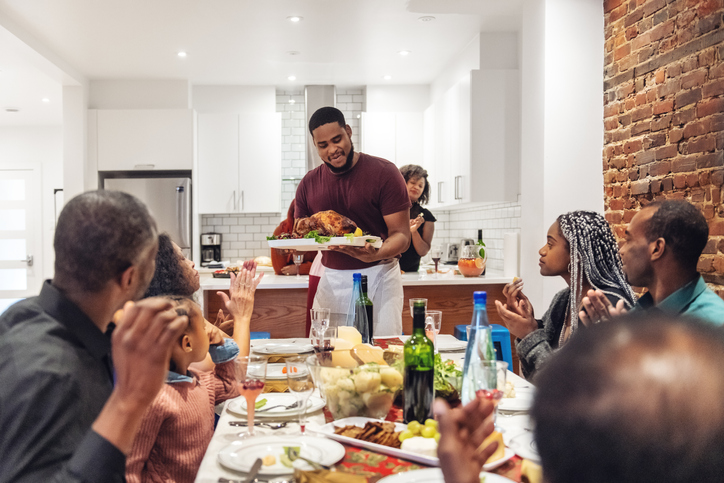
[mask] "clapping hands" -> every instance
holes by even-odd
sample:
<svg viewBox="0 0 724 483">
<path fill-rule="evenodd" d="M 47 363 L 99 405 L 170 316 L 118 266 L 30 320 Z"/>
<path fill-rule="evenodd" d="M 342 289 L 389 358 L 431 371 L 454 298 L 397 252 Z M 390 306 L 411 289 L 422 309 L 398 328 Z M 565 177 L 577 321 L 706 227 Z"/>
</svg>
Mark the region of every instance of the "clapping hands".
<svg viewBox="0 0 724 483">
<path fill-rule="evenodd" d="M 498 313 L 506 326 L 513 335 L 520 339 L 524 338 L 532 332 L 538 329 L 538 324 L 534 317 L 534 313 L 533 308 L 529 300 L 522 292 L 523 284 L 523 280 L 516 278 L 513 282 L 506 284 L 503 290 L 503 294 L 506 298 L 506 305 L 497 300 L 495 302 Z"/>
<path fill-rule="evenodd" d="M 621 315 L 627 312 L 624 306 L 624 300 L 620 298 L 615 307 L 609 300 L 601 290 L 589 290 L 586 297 L 582 298 L 582 309 L 579 313 L 579 320 L 586 326 L 604 321 L 616 316 Z"/>
</svg>

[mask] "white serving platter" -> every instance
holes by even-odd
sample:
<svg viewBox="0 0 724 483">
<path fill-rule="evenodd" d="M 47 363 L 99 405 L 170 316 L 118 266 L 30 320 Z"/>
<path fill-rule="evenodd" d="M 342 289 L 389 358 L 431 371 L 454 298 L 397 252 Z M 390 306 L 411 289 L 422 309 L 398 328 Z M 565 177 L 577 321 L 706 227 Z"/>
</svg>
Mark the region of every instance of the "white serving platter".
<svg viewBox="0 0 724 483">
<path fill-rule="evenodd" d="M 367 422 L 380 420 L 362 417 L 350 417 L 342 419 L 317 427 L 309 426 L 307 430 L 327 437 L 336 441 L 359 447 L 366 449 L 430 466 L 439 466 L 439 458 L 427 456 L 391 447 L 336 434 L 334 432 L 337 427 L 353 425 L 364 427 Z M 513 451 L 506 447 L 504 456 L 500 459 L 485 465 L 484 470 L 488 471 L 498 467 L 515 455 Z M 403 431 L 407 429 L 406 425 L 402 423 L 395 423 L 395 427 L 396 431 Z"/>
<path fill-rule="evenodd" d="M 388 476 L 379 480 L 378 483 L 444 483 L 442 471 L 438 468 L 430 468 L 428 469 L 422 469 L 403 472 Z M 481 472 L 480 476 L 482 482 L 485 477 L 484 483 L 510 483 L 514 481 L 504 477 L 493 473 Z"/>
<path fill-rule="evenodd" d="M 289 239 L 273 240 L 267 240 L 269 247 L 273 248 L 294 250 L 301 251 L 310 251 L 329 250 L 329 246 L 343 246 L 364 247 L 367 242 L 370 242 L 374 248 L 380 248 L 383 242 L 381 238 L 377 236 L 360 236 L 356 237 L 332 237 L 329 242 L 319 244 L 312 238 Z"/>
</svg>

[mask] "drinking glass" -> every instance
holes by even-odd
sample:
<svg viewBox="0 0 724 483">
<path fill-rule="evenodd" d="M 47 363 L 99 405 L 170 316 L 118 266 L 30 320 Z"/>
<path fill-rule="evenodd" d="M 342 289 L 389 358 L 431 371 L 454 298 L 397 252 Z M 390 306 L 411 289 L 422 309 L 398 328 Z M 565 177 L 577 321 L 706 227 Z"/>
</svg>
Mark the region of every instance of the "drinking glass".
<svg viewBox="0 0 724 483">
<path fill-rule="evenodd" d="M 326 308 L 314 308 L 310 309 L 311 321 L 312 327 L 329 327 L 330 319 L 330 309 Z"/>
<path fill-rule="evenodd" d="M 239 433 L 237 436 L 242 439 L 250 438 L 254 436 L 254 420 L 256 399 L 261 393 L 264 387 L 265 383 L 267 367 L 267 359 L 259 356 L 245 356 L 239 357 L 235 360 L 235 374 L 239 392 L 246 399 L 247 423 L 247 432 Z"/>
<path fill-rule="evenodd" d="M 301 278 L 300 271 L 300 266 L 303 262 L 304 258 L 304 252 L 298 252 L 298 251 L 294 253 L 293 258 L 294 263 L 296 267 L 296 278 Z"/>
<path fill-rule="evenodd" d="M 496 422 L 497 416 L 497 409 L 499 401 L 503 398 L 505 390 L 508 364 L 503 361 L 496 361 L 482 360 L 474 363 L 471 368 L 475 382 L 474 387 L 477 396 L 492 400 L 494 407 L 494 422 Z M 496 430 L 502 433 L 502 429 L 496 425 Z"/>
<path fill-rule="evenodd" d="M 311 372 L 305 362 L 308 356 L 296 356 L 286 358 L 287 380 L 290 392 L 296 397 L 299 410 L 299 424 L 302 435 L 305 434 L 307 402 L 314 389 L 314 384 Z"/>
<path fill-rule="evenodd" d="M 338 329 L 336 326 L 324 327 L 316 327 L 312 326 L 312 332 L 311 343 L 315 352 L 319 354 L 322 360 L 331 360 L 331 351 L 333 351 L 335 347 L 335 343 L 338 336 Z"/>
<path fill-rule="evenodd" d="M 437 278 L 438 276 L 438 265 L 443 253 L 442 246 L 436 245 L 431 248 L 430 253 L 431 259 L 433 260 L 435 267 L 435 272 L 434 277 Z"/>
<path fill-rule="evenodd" d="M 481 257 L 480 252 L 480 247 L 476 245 L 464 245 L 462 249 L 461 255 L 458 261 L 458 269 L 463 276 L 468 277 L 479 277 L 485 269 L 485 267 L 487 256 L 487 252 L 485 252 L 486 258 Z"/>
<path fill-rule="evenodd" d="M 435 352 L 437 352 L 437 347 L 436 338 L 441 329 L 442 312 L 434 310 L 426 310 L 425 331 L 427 336 L 433 343 L 435 348 Z"/>
</svg>

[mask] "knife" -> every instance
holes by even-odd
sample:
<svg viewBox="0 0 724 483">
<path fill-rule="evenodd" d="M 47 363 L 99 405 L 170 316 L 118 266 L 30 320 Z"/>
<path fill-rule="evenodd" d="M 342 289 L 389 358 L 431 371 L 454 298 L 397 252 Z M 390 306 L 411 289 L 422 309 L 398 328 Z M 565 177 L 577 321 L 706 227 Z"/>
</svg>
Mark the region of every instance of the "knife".
<svg viewBox="0 0 724 483">
<path fill-rule="evenodd" d="M 258 457 L 252 466 L 247 479 L 246 478 L 246 483 L 252 483 L 255 479 L 261 468 L 262 464 L 262 459 Z"/>
</svg>

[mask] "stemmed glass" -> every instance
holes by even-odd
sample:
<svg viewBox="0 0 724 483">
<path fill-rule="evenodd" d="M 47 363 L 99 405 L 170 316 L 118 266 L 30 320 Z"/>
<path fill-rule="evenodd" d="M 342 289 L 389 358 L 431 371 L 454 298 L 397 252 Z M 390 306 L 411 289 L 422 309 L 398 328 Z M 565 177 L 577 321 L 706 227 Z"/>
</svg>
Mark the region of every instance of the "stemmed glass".
<svg viewBox="0 0 724 483">
<path fill-rule="evenodd" d="M 259 356 L 244 356 L 238 357 L 235 361 L 235 371 L 236 379 L 240 394 L 246 399 L 247 425 L 247 432 L 243 432 L 236 435 L 241 439 L 246 439 L 254 436 L 254 420 L 256 399 L 261 393 L 264 387 L 265 383 L 267 367 L 267 359 Z"/>
<path fill-rule="evenodd" d="M 441 329 L 442 312 L 434 310 L 426 310 L 425 330 L 427 337 L 434 343 L 435 352 L 437 352 L 437 345 L 436 338 Z"/>
<path fill-rule="evenodd" d="M 290 392 L 294 395 L 297 400 L 299 411 L 299 424 L 302 435 L 305 433 L 307 405 L 308 400 L 314 389 L 314 384 L 311 372 L 305 362 L 308 356 L 295 356 L 286 358 L 286 366 L 287 380 Z"/>
<path fill-rule="evenodd" d="M 497 419 L 497 410 L 499 402 L 503 398 L 505 390 L 508 364 L 503 361 L 498 361 L 482 360 L 474 363 L 472 367 L 475 384 L 474 388 L 478 397 L 482 397 L 493 401 L 494 407 L 494 423 Z M 496 423 L 496 430 L 502 433 L 503 431 Z"/>
<path fill-rule="evenodd" d="M 330 308 L 311 308 L 310 311 L 312 328 L 317 327 L 325 328 L 329 327 L 330 317 Z"/>
<path fill-rule="evenodd" d="M 300 271 L 300 266 L 303 262 L 304 258 L 304 253 L 302 252 L 298 252 L 298 251 L 294 253 L 293 258 L 294 263 L 296 267 L 296 278 L 301 278 Z"/>
<path fill-rule="evenodd" d="M 434 277 L 438 279 L 438 265 L 443 253 L 442 247 L 438 245 L 431 247 L 430 254 L 432 260 L 433 260 L 435 267 L 435 272 Z"/>
</svg>

